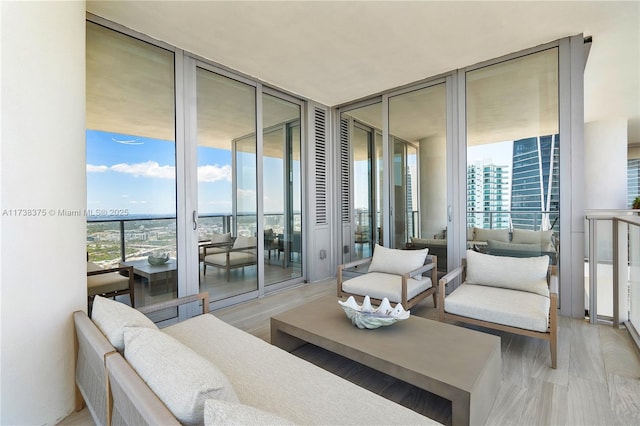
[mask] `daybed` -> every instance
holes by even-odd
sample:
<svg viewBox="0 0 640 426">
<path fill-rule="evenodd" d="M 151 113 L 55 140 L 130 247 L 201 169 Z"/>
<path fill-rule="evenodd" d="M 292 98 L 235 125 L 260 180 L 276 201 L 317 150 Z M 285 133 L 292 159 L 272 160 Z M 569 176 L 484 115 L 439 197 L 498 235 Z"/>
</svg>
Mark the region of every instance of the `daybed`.
<svg viewBox="0 0 640 426">
<path fill-rule="evenodd" d="M 432 420 L 360 387 L 221 321 L 207 312 L 208 295 L 203 293 L 140 309 L 150 311 L 188 303 L 201 303 L 203 314 L 160 330 L 140 312 L 118 302 L 96 297 L 92 320 L 82 311 L 74 312 L 77 340 L 76 384 L 97 424 L 161 425 L 186 424 L 374 424 L 438 424 Z"/>
<path fill-rule="evenodd" d="M 438 292 L 439 296 L 438 308 L 440 321 L 457 321 L 542 339 L 549 341 L 552 369 L 557 367 L 557 278 L 555 266 L 550 266 L 547 256 L 523 258 L 489 255 L 467 250 L 467 259 L 462 259 L 462 265 L 440 279 Z M 462 283 L 454 289 L 450 288 L 458 281 Z M 450 295 L 445 294 L 449 284 Z"/>
</svg>

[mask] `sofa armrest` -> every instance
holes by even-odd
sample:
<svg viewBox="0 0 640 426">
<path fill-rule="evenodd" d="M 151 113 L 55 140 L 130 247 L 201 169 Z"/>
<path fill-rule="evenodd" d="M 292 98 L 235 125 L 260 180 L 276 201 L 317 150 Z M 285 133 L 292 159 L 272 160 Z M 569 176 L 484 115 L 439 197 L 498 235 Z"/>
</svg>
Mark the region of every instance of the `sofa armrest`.
<svg viewBox="0 0 640 426">
<path fill-rule="evenodd" d="M 169 308 L 175 307 L 186 304 L 202 300 L 202 313 L 205 314 L 209 312 L 209 296 L 208 292 L 203 292 L 198 294 L 186 296 L 171 300 L 154 304 L 148 305 L 138 308 L 139 311 L 145 314 L 158 311 Z"/>
</svg>

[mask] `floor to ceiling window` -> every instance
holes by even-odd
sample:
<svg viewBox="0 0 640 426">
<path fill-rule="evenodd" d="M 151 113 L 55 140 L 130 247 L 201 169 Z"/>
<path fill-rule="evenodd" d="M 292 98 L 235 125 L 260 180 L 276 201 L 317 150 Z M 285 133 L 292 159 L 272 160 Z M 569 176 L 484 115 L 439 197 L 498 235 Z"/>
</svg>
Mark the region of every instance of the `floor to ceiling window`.
<svg viewBox="0 0 640 426">
<path fill-rule="evenodd" d="M 267 94 L 263 94 L 263 168 L 262 172 L 264 217 L 264 263 L 265 285 L 273 285 L 294 278 L 302 277 L 302 256 L 303 252 L 302 235 L 301 148 L 301 114 L 299 105 Z"/>
<path fill-rule="evenodd" d="M 177 297 L 176 191 L 176 173 L 174 53 L 87 21 L 86 33 L 87 125 L 86 139 L 87 171 L 87 250 L 88 260 L 105 268 L 116 267 L 120 264 L 134 267 L 136 307 Z M 152 270 L 147 259 L 151 256 L 169 256 L 168 263 Z M 128 295 L 118 296 L 124 303 L 129 303 Z"/>
<path fill-rule="evenodd" d="M 198 230 L 200 261 L 200 290 L 209 292 L 211 302 L 254 291 L 258 289 L 256 158 L 256 100 L 254 87 L 201 68 L 196 68 L 197 101 L 197 122 Z"/>
<path fill-rule="evenodd" d="M 559 176 L 560 146 L 559 123 L 558 48 L 552 48 L 466 72 L 467 162 L 467 222 L 470 243 L 475 249 L 498 255 L 548 255 L 552 264 L 557 263 L 559 241 L 560 187 Z M 487 228 L 495 232 L 487 234 Z"/>
<path fill-rule="evenodd" d="M 430 253 L 438 256 L 438 266 L 441 272 L 445 272 L 447 268 L 447 160 L 446 92 L 444 82 L 427 87 L 389 97 L 389 131 L 393 146 L 393 162 L 394 230 L 394 243 L 396 248 L 405 248 L 409 242 L 415 248 L 429 248 Z"/>
<path fill-rule="evenodd" d="M 343 261 L 347 262 L 372 256 L 375 243 L 382 243 L 383 226 L 381 222 L 382 210 L 382 183 L 384 168 L 381 131 L 382 127 L 382 111 L 380 102 L 342 112 L 340 118 L 341 160 L 341 185 L 342 257 Z"/>
<path fill-rule="evenodd" d="M 251 298 L 304 280 L 303 145 L 302 101 L 184 54 L 176 54 L 171 47 L 149 39 L 142 40 L 109 28 L 109 23 L 96 18 L 102 25 L 87 21 L 87 251 L 89 260 L 105 268 L 122 264 L 134 266 L 135 284 L 135 305 L 140 306 L 206 290 L 214 306 L 223 306 Z M 168 256 L 168 261 L 160 266 L 150 264 L 149 256 Z M 157 320 L 167 319 L 179 313 L 173 310 Z M 182 75 L 176 84 L 176 68 Z"/>
</svg>

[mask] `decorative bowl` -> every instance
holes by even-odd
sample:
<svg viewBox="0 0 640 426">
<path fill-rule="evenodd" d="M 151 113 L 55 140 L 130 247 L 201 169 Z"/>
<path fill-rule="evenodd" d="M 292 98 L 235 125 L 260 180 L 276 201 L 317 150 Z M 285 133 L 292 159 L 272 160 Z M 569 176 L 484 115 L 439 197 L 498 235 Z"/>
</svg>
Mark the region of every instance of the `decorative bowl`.
<svg viewBox="0 0 640 426">
<path fill-rule="evenodd" d="M 392 308 L 387 298 L 384 297 L 379 307 L 374 309 L 371 304 L 369 296 L 365 296 L 362 306 L 357 304 L 354 297 L 350 296 L 345 302 L 339 301 L 338 302 L 345 312 L 347 316 L 355 326 L 361 329 L 373 329 L 393 324 L 398 321 L 404 320 L 410 317 L 410 311 L 404 310 L 402 304 L 398 303 L 395 308 Z"/>
<path fill-rule="evenodd" d="M 151 255 L 148 256 L 148 263 L 154 266 L 162 265 L 168 262 L 169 258 L 169 254 L 163 254 L 159 256 Z"/>
</svg>

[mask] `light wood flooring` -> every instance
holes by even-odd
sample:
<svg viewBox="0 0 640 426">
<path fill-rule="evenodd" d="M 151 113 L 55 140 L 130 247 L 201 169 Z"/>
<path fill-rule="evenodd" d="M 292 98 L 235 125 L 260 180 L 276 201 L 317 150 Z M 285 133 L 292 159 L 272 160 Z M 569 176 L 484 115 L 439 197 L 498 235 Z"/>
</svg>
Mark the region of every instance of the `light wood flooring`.
<svg viewBox="0 0 640 426">
<path fill-rule="evenodd" d="M 502 343 L 502 384 L 487 420 L 487 425 L 640 425 L 640 358 L 626 331 L 603 325 L 592 325 L 583 320 L 560 317 L 559 325 L 558 350 L 558 369 L 550 369 L 549 345 L 541 340 L 477 328 L 500 336 Z M 451 406 L 448 401 L 312 345 L 305 345 L 294 354 L 403 405 L 445 424 L 451 424 Z M 306 284 L 293 289 L 271 294 L 263 298 L 215 311 L 214 315 L 235 326 L 268 341 L 270 337 L 269 319 L 273 315 L 327 294 L 335 294 L 335 280 L 329 280 L 321 283 Z M 433 319 L 437 316 L 431 298 L 411 310 L 411 314 Z M 65 419 L 61 425 L 93 424 L 86 409 Z"/>
</svg>

